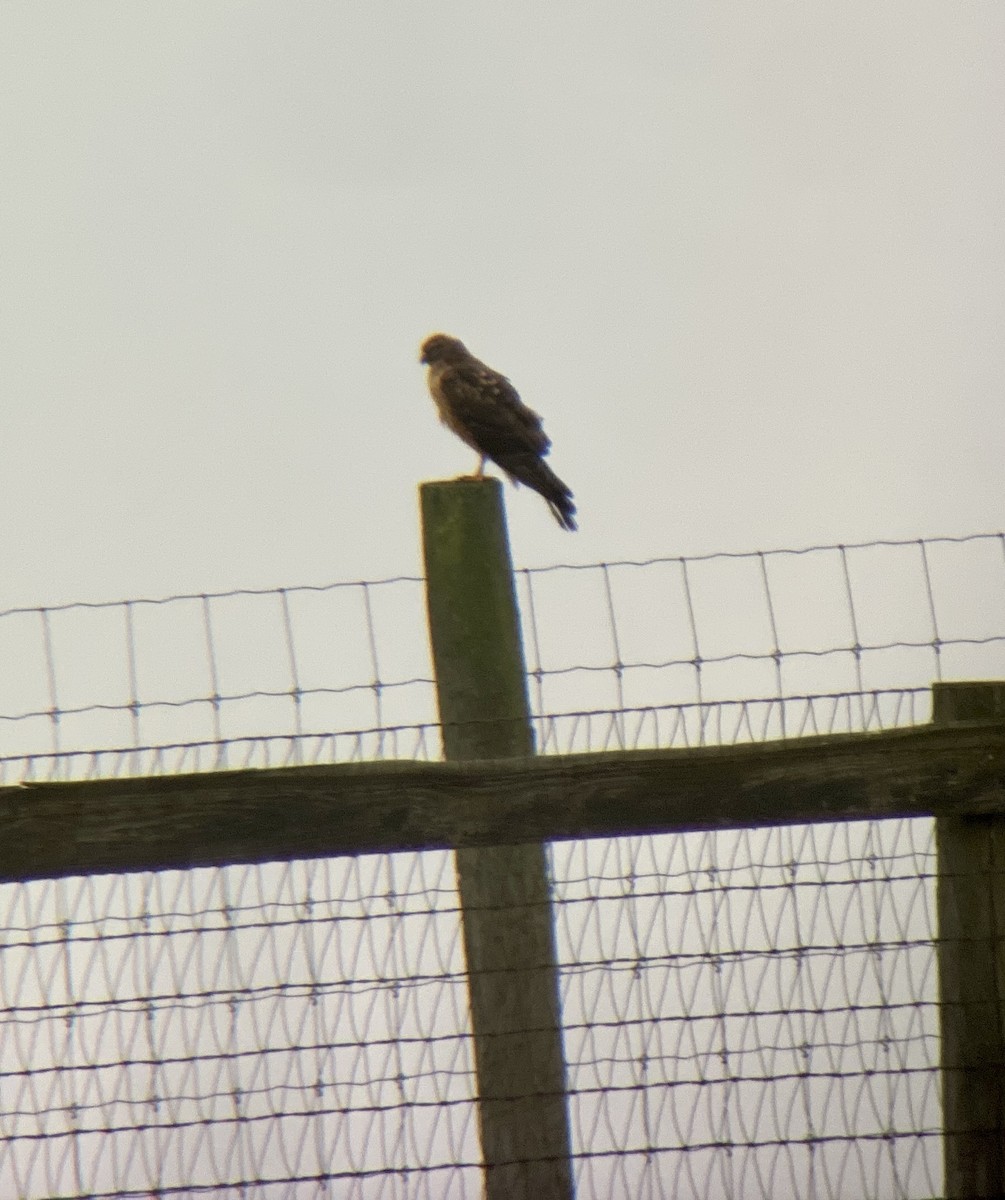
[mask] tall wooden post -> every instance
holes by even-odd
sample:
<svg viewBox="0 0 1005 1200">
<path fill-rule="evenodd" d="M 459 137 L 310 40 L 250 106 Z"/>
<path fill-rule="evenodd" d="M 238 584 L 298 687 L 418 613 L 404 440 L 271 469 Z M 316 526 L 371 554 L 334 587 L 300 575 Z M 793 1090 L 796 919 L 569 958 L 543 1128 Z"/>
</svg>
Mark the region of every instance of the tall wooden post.
<svg viewBox="0 0 1005 1200">
<path fill-rule="evenodd" d="M 555 944 L 545 852 L 541 843 L 456 851 L 456 861 L 467 963 L 479 1099 L 478 1106 L 487 1200 L 571 1200 L 573 1192 Z M 450 761 L 532 756 L 534 743 L 527 696 L 525 667 L 500 484 L 488 478 L 426 483 L 420 488 L 429 625 L 445 753 Z"/>
<path fill-rule="evenodd" d="M 1005 973 L 1005 816 L 940 817 L 936 822 L 938 943 L 945 1178 L 946 1200 L 982 1200 L 1005 1195 Z M 955 724 L 972 720 L 1005 719 L 1005 683 L 944 683 L 933 685 L 933 721 L 938 724 Z"/>
</svg>

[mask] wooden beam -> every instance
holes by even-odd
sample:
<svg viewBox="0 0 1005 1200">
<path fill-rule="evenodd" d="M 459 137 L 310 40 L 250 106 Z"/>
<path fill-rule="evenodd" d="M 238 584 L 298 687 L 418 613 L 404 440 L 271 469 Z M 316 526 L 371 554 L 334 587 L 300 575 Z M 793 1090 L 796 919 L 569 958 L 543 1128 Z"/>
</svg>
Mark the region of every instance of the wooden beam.
<svg viewBox="0 0 1005 1200">
<path fill-rule="evenodd" d="M 571 1146 L 561 1026 L 559 978 L 546 850 L 541 841 L 458 847 L 455 857 L 470 1001 L 486 1200 L 573 1200 Z M 445 756 L 456 763 L 490 757 L 525 762 L 534 752 L 521 633 L 500 481 L 480 478 L 423 484 L 420 490 L 428 619 Z"/>
<path fill-rule="evenodd" d="M 485 477 L 426 483 L 420 487 L 428 621 L 445 757 L 449 760 L 524 757 L 534 754 L 534 739 L 529 716 L 525 663 L 499 479 Z"/>
<path fill-rule="evenodd" d="M 1005 812 L 940 814 L 936 822 L 939 1004 L 944 1138 L 945 1192 L 946 1200 L 988 1200 L 1005 1194 L 1005 966 Z M 936 684 L 933 696 L 934 721 L 946 725 L 977 719 L 1005 721 L 1005 683 L 962 683 Z"/>
<path fill-rule="evenodd" d="M 520 844 L 575 838 L 921 815 L 952 816 L 1005 812 L 1005 724 L 998 721 L 794 740 L 754 745 L 447 763 L 386 762 L 224 772 L 171 777 L 37 784 L 0 788 L 0 879 L 9 880 L 259 862 L 401 850 Z"/>
</svg>

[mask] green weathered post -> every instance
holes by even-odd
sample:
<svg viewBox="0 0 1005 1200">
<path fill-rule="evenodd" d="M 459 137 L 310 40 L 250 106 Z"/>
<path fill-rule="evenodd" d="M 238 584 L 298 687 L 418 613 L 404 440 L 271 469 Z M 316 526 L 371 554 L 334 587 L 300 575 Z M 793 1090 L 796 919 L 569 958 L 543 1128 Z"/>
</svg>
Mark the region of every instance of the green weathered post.
<svg viewBox="0 0 1005 1200">
<path fill-rule="evenodd" d="M 571 1200 L 573 1193 L 554 928 L 544 845 L 530 844 L 457 850 L 456 859 L 469 984 L 487 1200 Z M 426 483 L 420 488 L 429 626 L 445 754 L 451 760 L 523 757 L 534 753 L 521 637 L 500 483 L 488 478 Z"/>
<path fill-rule="evenodd" d="M 937 818 L 936 823 L 938 944 L 945 1179 L 946 1200 L 979 1199 L 1005 1196 L 1005 938 L 1005 815 L 994 814 Z M 1005 717 L 1005 683 L 941 683 L 933 688 L 933 722 L 944 725 Z"/>
</svg>

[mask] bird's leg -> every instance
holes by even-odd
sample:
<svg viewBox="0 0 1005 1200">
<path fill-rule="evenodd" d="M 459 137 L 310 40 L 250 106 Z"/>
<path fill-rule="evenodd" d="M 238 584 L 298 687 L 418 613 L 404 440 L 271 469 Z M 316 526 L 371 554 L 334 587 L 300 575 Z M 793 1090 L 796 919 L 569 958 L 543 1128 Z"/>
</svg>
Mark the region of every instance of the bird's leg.
<svg viewBox="0 0 1005 1200">
<path fill-rule="evenodd" d="M 470 474 L 462 475 L 457 478 L 463 479 L 479 479 L 484 478 L 484 471 L 487 460 L 487 456 L 479 454 L 479 463 L 476 471 Z"/>
</svg>

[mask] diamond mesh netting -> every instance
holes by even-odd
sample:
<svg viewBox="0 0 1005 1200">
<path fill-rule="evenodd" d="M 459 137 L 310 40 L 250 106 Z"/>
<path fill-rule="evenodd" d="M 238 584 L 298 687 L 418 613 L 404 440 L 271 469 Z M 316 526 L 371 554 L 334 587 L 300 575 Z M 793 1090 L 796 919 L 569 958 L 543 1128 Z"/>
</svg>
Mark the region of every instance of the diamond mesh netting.
<svg viewBox="0 0 1005 1200">
<path fill-rule="evenodd" d="M 931 1197 L 941 1191 L 941 1163 L 931 822 L 910 820 L 581 843 L 556 849 L 558 918 L 566 960 L 563 1009 L 581 1196 L 740 1197 L 815 1196 Z"/>
<path fill-rule="evenodd" d="M 433 852 L 0 884 L 0 1196 L 468 1197 L 482 1194 L 475 1076 L 453 855 Z M 932 821 L 915 819 L 572 842 L 550 848 L 576 1188 L 578 1197 L 925 1197 L 941 1193 L 942 1163 Z M 1001 535 L 517 573 L 539 746 L 545 751 L 696 745 L 892 727 L 927 721 L 932 678 L 1005 676 L 1005 559 Z M 0 722 L 6 782 L 379 757 L 439 757 L 418 580 L 0 614 L 0 640 L 7 660 Z M 140 615 L 185 613 L 190 642 L 172 625 L 142 636 Z"/>
<path fill-rule="evenodd" d="M 469 1197 L 479 1193 L 475 1092 L 459 916 L 449 853 L 427 853 L 162 874 L 50 881 L 5 888 L 1 1041 L 4 1144 L 0 1154 L 0 1196 L 196 1195 Z M 931 822 L 906 820 L 735 833 L 616 839 L 559 846 L 554 851 L 555 901 L 578 1196 L 929 1196 L 941 1177 Z"/>
</svg>

